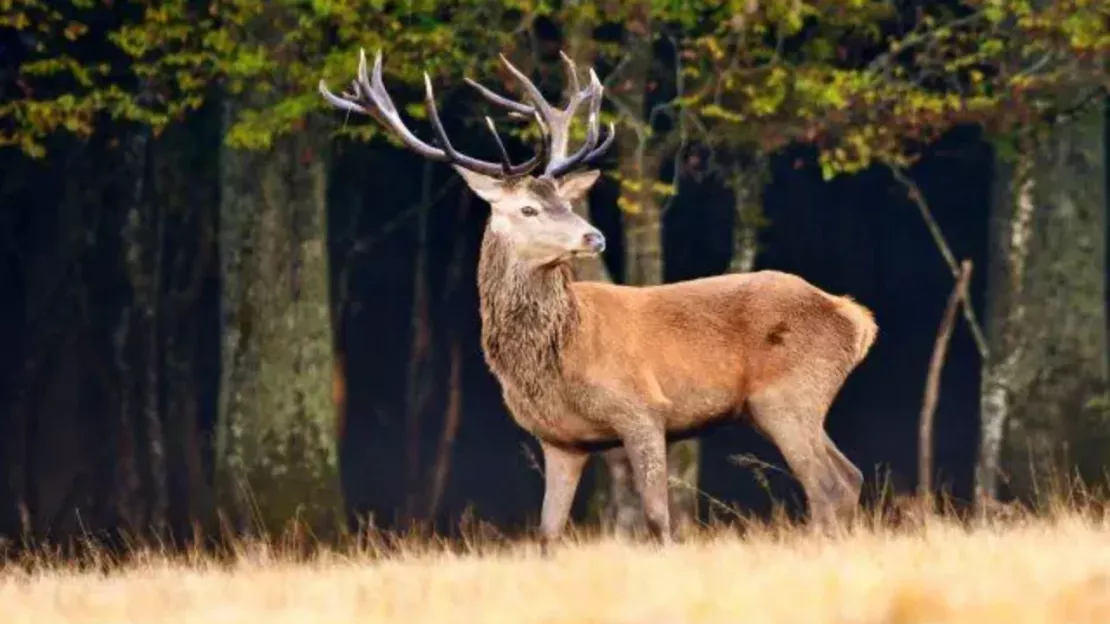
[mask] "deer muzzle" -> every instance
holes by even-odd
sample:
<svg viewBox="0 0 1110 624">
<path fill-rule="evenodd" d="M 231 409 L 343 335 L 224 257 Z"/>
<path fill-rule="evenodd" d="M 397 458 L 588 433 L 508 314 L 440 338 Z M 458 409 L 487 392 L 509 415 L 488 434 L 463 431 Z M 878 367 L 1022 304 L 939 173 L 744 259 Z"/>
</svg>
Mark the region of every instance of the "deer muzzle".
<svg viewBox="0 0 1110 624">
<path fill-rule="evenodd" d="M 604 236 L 600 232 L 592 231 L 583 235 L 582 244 L 582 249 L 583 253 L 594 255 L 600 254 L 605 250 L 606 244 Z"/>
</svg>

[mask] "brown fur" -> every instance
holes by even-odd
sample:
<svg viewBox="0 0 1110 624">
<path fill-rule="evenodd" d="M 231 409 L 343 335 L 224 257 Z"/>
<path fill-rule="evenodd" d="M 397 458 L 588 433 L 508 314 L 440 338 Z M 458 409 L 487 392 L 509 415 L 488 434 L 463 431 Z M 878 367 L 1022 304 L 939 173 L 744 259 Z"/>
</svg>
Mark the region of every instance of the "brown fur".
<svg viewBox="0 0 1110 624">
<path fill-rule="evenodd" d="M 869 310 L 849 299 L 827 294 L 797 276 L 773 271 L 726 275 L 652 287 L 632 287 L 593 282 L 575 282 L 566 262 L 537 267 L 515 262 L 511 246 L 487 228 L 479 268 L 483 347 L 488 365 L 500 382 L 505 400 L 516 421 L 541 441 L 547 466 L 547 481 L 541 530 L 548 539 L 561 533 L 587 452 L 621 442 L 628 449 L 651 529 L 665 540 L 669 534 L 663 440 L 715 422 L 747 418 L 777 445 L 804 487 L 814 516 L 823 522 L 856 506 L 862 475 L 834 446 L 822 428 L 827 410 L 851 370 L 862 360 L 875 340 L 877 328 Z"/>
</svg>

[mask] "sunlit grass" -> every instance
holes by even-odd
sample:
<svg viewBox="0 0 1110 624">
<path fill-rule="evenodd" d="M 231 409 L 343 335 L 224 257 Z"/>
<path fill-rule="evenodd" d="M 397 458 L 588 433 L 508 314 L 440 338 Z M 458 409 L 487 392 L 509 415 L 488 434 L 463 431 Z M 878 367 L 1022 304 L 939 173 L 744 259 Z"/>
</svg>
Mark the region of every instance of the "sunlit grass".
<svg viewBox="0 0 1110 624">
<path fill-rule="evenodd" d="M 94 623 L 351 623 L 465 622 L 658 624 L 708 622 L 969 623 L 1110 622 L 1110 525 L 1104 513 L 1060 509 L 1046 517 L 959 523 L 934 516 L 898 529 L 869 520 L 837 536 L 819 535 L 801 528 L 780 525 L 745 531 L 713 530 L 665 550 L 623 539 L 584 539 L 557 548 L 546 558 L 531 544 L 483 547 L 480 543 L 460 552 L 414 540 L 389 553 L 368 547 L 344 553 L 325 552 L 300 563 L 269 548 L 245 545 L 231 562 L 146 553 L 114 572 L 82 572 L 65 563 L 42 560 L 0 572 L 0 622 L 13 624 Z"/>
</svg>

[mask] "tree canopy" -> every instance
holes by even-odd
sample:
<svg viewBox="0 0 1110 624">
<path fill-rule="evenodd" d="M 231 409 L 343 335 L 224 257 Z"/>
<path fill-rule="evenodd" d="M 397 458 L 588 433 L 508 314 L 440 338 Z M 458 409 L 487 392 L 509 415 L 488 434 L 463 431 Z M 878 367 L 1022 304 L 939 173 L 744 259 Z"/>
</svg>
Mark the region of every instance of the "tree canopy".
<svg viewBox="0 0 1110 624">
<path fill-rule="evenodd" d="M 652 88 L 665 95 L 649 130 L 658 133 L 680 130 L 702 145 L 768 153 L 797 141 L 818 146 L 824 175 L 856 171 L 877 160 L 903 165 L 912 160 L 915 149 L 957 124 L 976 123 L 1000 134 L 1063 114 L 1100 96 L 1108 82 L 1104 55 L 1110 48 L 1110 4 L 1102 0 L 1035 2 L 1024 0 L 972 0 L 938 3 L 712 0 L 693 3 L 656 0 L 648 3 L 657 41 L 673 48 L 674 66 L 656 69 Z M 441 100 L 452 100 L 464 74 L 486 81 L 496 74 L 511 91 L 507 73 L 497 71 L 497 50 L 554 67 L 556 58 L 536 44 L 536 23 L 586 23 L 594 34 L 598 65 L 610 68 L 604 76 L 613 102 L 621 96 L 621 28 L 628 28 L 627 12 L 645 3 L 414 1 L 395 5 L 377 0 L 274 2 L 171 0 L 161 3 L 79 0 L 59 5 L 38 0 L 4 0 L 0 25 L 18 30 L 23 48 L 15 76 L 2 88 L 0 143 L 41 157 L 48 137 L 63 132 L 87 138 L 103 120 L 146 124 L 158 131 L 200 107 L 221 89 L 231 93 L 281 91 L 281 97 L 242 112 L 225 134 L 230 145 L 266 149 L 274 137 L 300 128 L 306 115 L 327 108 L 314 87 L 321 76 L 339 88 L 355 75 L 358 48 L 383 51 L 387 84 L 412 117 L 423 116 L 422 74 L 429 71 Z M 281 40 L 260 40 L 247 36 L 252 20 L 278 20 Z M 379 132 L 377 124 L 342 123 L 336 132 L 361 141 Z"/>
</svg>

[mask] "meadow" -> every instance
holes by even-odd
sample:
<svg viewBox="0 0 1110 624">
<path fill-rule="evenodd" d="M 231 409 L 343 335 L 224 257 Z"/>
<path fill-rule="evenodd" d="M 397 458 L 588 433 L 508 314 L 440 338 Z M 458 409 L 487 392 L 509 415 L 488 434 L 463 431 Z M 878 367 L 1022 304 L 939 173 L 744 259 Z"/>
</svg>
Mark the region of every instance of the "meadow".
<svg viewBox="0 0 1110 624">
<path fill-rule="evenodd" d="M 1110 622 L 1110 518 L 1106 513 L 1063 509 L 1044 516 L 961 522 L 934 516 L 896 527 L 889 523 L 863 521 L 832 536 L 783 523 L 739 530 L 711 529 L 664 549 L 631 539 L 579 537 L 543 555 L 534 544 L 485 544 L 479 539 L 461 549 L 414 538 L 386 551 L 373 546 L 319 552 L 306 558 L 284 554 L 280 548 L 244 544 L 230 560 L 218 561 L 202 555 L 173 556 L 152 550 L 135 553 L 126 564 L 90 571 L 48 558 L 8 565 L 0 573 L 0 610 L 4 624 L 211 623 L 308 624 L 462 622 L 531 624 L 836 623 L 1067 623 Z"/>
</svg>

